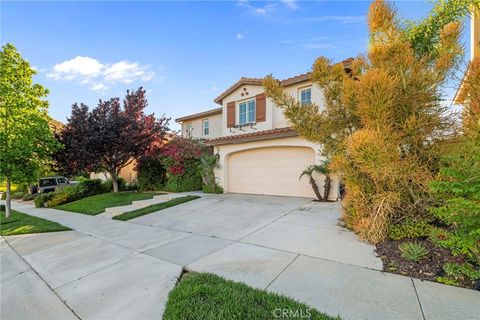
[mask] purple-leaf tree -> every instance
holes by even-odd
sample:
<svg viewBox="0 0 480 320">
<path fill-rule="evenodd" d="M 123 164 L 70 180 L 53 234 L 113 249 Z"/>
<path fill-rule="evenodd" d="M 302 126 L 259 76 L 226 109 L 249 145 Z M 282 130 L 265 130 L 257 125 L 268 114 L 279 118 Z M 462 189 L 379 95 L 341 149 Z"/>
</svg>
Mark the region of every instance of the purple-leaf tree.
<svg viewBox="0 0 480 320">
<path fill-rule="evenodd" d="M 148 104 L 142 87 L 135 91 L 128 91 L 122 103 L 118 97 L 105 101 L 100 100 L 98 106 L 90 111 L 86 105 L 72 106 L 72 115 L 59 137 L 60 141 L 65 145 L 64 149 L 55 157 L 58 165 L 64 172 L 71 174 L 102 170 L 108 172 L 112 180 L 114 193 L 118 193 L 118 176 L 121 169 L 142 156 L 156 145 L 162 145 L 169 129 L 168 124 L 169 120 L 163 116 L 157 120 L 153 114 L 146 115 L 144 111 Z"/>
</svg>

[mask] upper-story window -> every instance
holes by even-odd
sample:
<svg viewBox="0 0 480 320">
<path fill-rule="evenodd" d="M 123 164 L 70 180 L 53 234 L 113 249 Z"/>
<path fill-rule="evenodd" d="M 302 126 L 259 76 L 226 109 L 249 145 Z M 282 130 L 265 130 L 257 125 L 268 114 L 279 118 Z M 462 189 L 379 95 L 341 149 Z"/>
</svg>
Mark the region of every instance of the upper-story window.
<svg viewBox="0 0 480 320">
<path fill-rule="evenodd" d="M 187 125 L 186 123 L 186 136 L 187 138 L 191 138 L 192 136 L 192 123 L 188 123 Z"/>
<path fill-rule="evenodd" d="M 252 99 L 247 101 L 241 102 L 239 104 L 239 124 L 243 124 L 252 123 L 256 121 L 256 103 L 255 99 Z"/>
<path fill-rule="evenodd" d="M 204 136 L 208 136 L 209 134 L 209 121 L 208 119 L 204 119 L 202 122 L 202 128 L 203 134 Z"/>
<path fill-rule="evenodd" d="M 305 105 L 313 103 L 311 101 L 311 88 L 307 88 L 300 91 L 300 101 L 301 105 Z"/>
</svg>

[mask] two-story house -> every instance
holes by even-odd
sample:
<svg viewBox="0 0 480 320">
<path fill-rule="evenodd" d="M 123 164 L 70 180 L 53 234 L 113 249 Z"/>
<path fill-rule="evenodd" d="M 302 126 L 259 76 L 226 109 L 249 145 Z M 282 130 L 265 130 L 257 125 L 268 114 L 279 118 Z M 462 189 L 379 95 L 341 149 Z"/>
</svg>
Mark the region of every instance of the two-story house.
<svg viewBox="0 0 480 320">
<path fill-rule="evenodd" d="M 318 164 L 323 160 L 321 146 L 308 141 L 301 137 L 292 129 L 281 108 L 277 107 L 270 99 L 265 96 L 261 78 L 242 78 L 213 100 L 222 107 L 176 119 L 182 126 L 182 137 L 207 139 L 207 145 L 214 146 L 214 152 L 219 155 L 219 168 L 215 170 L 216 177 L 225 192 L 305 197 L 315 197 L 307 178 L 299 179 L 301 172 L 311 165 Z M 281 84 L 285 90 L 303 104 L 315 103 L 321 107 L 324 103 L 321 89 L 310 81 L 310 72 L 283 80 Z M 339 180 L 334 175 L 329 199 L 335 200 L 338 196 Z M 318 185 L 323 191 L 324 177 L 319 174 L 316 179 Z M 344 60 L 346 69 L 350 60 Z"/>
</svg>

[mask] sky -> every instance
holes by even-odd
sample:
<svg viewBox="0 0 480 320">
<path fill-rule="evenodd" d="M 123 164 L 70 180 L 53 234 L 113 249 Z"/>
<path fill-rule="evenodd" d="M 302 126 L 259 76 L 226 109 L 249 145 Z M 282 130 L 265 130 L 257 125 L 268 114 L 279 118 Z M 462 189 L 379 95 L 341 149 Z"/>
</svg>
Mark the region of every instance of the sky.
<svg viewBox="0 0 480 320">
<path fill-rule="evenodd" d="M 12 43 L 38 72 L 34 80 L 49 89 L 49 114 L 56 119 L 65 123 L 70 113 L 72 103 L 82 102 L 94 108 L 99 100 L 125 96 L 125 91 L 144 86 L 149 103 L 146 112 L 171 117 L 171 129 L 180 129 L 173 119 L 186 115 L 218 107 L 212 100 L 241 77 L 263 77 L 269 73 L 282 80 L 309 71 L 313 62 L 318 56 L 325 56 L 336 62 L 365 52 L 368 42 L 366 16 L 370 1 L 241 1 L 159 1 L 137 2 L 119 1 L 54 1 L 48 2 L 0 1 L 0 44 Z M 431 8 L 430 1 L 395 1 L 400 17 L 417 21 L 425 16 Z M 463 40 L 467 43 L 469 29 L 467 23 Z M 448 95 L 453 96 L 454 89 L 450 89 Z"/>
</svg>

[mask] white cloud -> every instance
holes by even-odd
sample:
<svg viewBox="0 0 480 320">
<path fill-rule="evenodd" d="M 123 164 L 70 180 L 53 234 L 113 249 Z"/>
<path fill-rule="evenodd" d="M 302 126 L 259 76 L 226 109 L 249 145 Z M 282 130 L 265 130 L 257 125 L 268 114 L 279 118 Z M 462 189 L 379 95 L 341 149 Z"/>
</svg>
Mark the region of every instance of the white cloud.
<svg viewBox="0 0 480 320">
<path fill-rule="evenodd" d="M 237 39 L 240 40 L 244 39 L 244 35 L 241 33 L 237 33 L 236 36 Z"/>
<path fill-rule="evenodd" d="M 56 80 L 77 81 L 81 84 L 90 84 L 90 90 L 103 92 L 109 89 L 108 84 L 123 83 L 128 84 L 137 81 L 151 81 L 155 75 L 150 66 L 143 66 L 136 62 L 122 61 L 111 63 L 101 63 L 96 59 L 89 57 L 78 56 L 74 58 L 55 65 L 50 73 L 46 76 Z"/>
<path fill-rule="evenodd" d="M 250 4 L 248 0 L 240 0 L 236 2 L 238 6 L 246 8 L 250 13 L 257 15 L 261 15 L 263 16 L 275 11 L 276 11 L 277 7 L 277 4 L 270 3 L 260 7 L 257 7 L 251 4 Z"/>
<path fill-rule="evenodd" d="M 102 70 L 104 66 L 97 60 L 89 57 L 78 56 L 74 58 L 55 65 L 52 73 L 48 74 L 48 76 L 54 79 L 59 80 L 63 79 L 66 80 L 72 80 L 76 78 L 83 77 L 94 77 L 99 75 Z"/>
<path fill-rule="evenodd" d="M 296 0 L 282 0 L 282 1 L 288 8 L 292 10 L 296 10 L 298 8 L 298 4 L 297 4 Z"/>
<path fill-rule="evenodd" d="M 109 66 L 105 68 L 104 73 L 104 77 L 106 81 L 117 82 L 130 83 L 136 80 L 148 81 L 152 79 L 154 75 L 154 72 L 150 70 L 148 66 L 141 66 L 137 63 L 131 63 L 127 61 L 120 61 Z"/>
<path fill-rule="evenodd" d="M 97 83 L 99 84 L 95 84 L 90 87 L 91 90 L 99 92 L 104 92 L 108 90 L 109 88 L 103 84 L 101 83 Z"/>
</svg>

